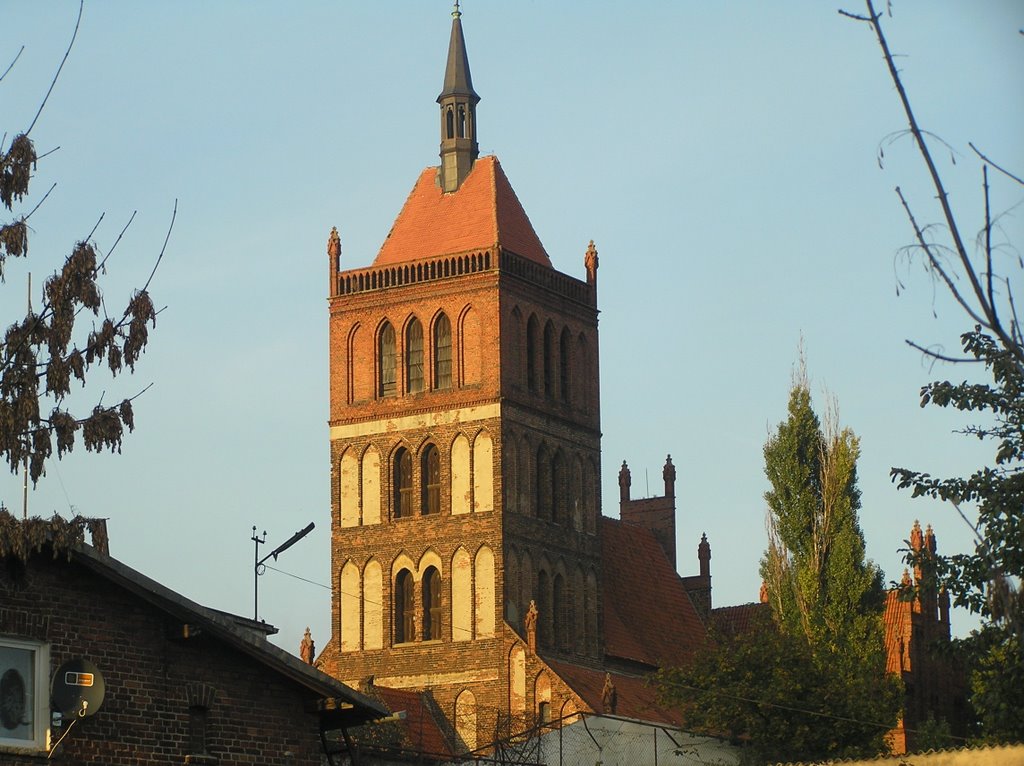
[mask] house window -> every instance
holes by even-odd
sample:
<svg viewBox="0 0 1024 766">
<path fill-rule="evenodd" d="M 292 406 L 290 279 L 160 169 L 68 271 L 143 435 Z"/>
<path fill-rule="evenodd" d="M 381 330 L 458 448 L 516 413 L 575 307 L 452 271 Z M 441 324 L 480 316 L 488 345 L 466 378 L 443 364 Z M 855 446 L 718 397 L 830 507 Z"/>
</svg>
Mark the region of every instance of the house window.
<svg viewBox="0 0 1024 766">
<path fill-rule="evenodd" d="M 423 352 L 423 329 L 421 323 L 414 318 L 407 328 L 406 339 L 406 368 L 408 393 L 418 393 L 423 391 L 424 385 Z"/>
<path fill-rule="evenodd" d="M 401 570 L 398 575 L 395 582 L 394 605 L 395 618 L 394 622 L 395 638 L 395 644 L 413 641 L 415 637 L 414 620 L 414 586 L 411 573 L 407 570 Z"/>
<path fill-rule="evenodd" d="M 381 397 L 393 396 L 397 394 L 396 381 L 396 340 L 394 328 L 387 322 L 380 332 L 379 341 L 379 393 Z"/>
<path fill-rule="evenodd" d="M 189 707 L 189 750 L 191 754 L 200 755 L 206 754 L 208 708 L 201 705 L 193 705 Z"/>
<path fill-rule="evenodd" d="M 43 750 L 46 746 L 49 718 L 49 651 L 47 646 L 41 643 L 10 638 L 0 638 L 0 747 L 5 746 Z"/>
<path fill-rule="evenodd" d="M 434 366 L 435 378 L 434 383 L 436 389 L 449 389 L 452 385 L 452 341 L 450 320 L 442 313 L 436 320 L 434 330 Z"/>
<path fill-rule="evenodd" d="M 437 447 L 433 445 L 428 445 L 424 452 L 422 460 L 422 497 L 421 514 L 426 515 L 440 513 L 441 499 L 440 459 Z"/>
<path fill-rule="evenodd" d="M 400 448 L 394 457 L 394 475 L 393 479 L 394 493 L 394 504 L 393 508 L 395 518 L 411 517 L 413 510 L 413 477 L 411 453 L 404 448 Z"/>
<path fill-rule="evenodd" d="M 437 568 L 429 567 L 424 574 L 422 586 L 423 610 L 423 640 L 440 640 L 442 627 L 441 586 L 441 578 Z"/>
</svg>

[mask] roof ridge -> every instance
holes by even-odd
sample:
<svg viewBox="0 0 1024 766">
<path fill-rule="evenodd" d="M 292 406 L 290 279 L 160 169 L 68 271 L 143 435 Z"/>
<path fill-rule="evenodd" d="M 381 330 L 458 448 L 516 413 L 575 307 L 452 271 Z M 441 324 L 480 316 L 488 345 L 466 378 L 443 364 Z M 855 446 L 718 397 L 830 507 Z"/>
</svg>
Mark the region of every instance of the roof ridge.
<svg viewBox="0 0 1024 766">
<path fill-rule="evenodd" d="M 495 155 L 487 155 L 478 159 L 458 190 L 445 193 L 437 182 L 439 169 L 433 165 L 421 172 L 370 267 L 389 266 L 458 253 L 492 249 L 497 246 L 551 269 L 552 263 L 527 214 Z"/>
<path fill-rule="evenodd" d="M 490 190 L 492 198 L 496 201 L 492 209 L 494 239 L 493 246 L 498 247 L 501 242 L 501 234 L 499 216 L 499 206 L 497 202 L 498 197 L 497 180 L 497 175 L 500 165 L 495 155 L 488 155 L 478 160 L 490 160 Z"/>
</svg>

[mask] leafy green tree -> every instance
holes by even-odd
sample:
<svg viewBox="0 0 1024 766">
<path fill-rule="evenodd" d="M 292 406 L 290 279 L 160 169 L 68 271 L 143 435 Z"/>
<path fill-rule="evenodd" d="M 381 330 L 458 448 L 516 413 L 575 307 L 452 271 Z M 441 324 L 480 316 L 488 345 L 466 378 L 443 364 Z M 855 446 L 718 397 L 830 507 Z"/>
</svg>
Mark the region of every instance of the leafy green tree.
<svg viewBox="0 0 1024 766">
<path fill-rule="evenodd" d="M 911 489 L 914 497 L 925 496 L 948 502 L 975 533 L 974 551 L 935 557 L 919 557 L 911 551 L 907 561 L 928 570 L 950 594 L 954 603 L 982 617 L 982 627 L 964 642 L 967 658 L 973 658 L 971 701 L 986 740 L 1024 741 L 1024 452 L 1024 337 L 1013 292 L 1024 276 L 1024 262 L 1011 243 L 1000 241 L 998 219 L 992 212 L 990 170 L 1016 192 L 1024 185 L 1024 179 L 1000 166 L 970 143 L 970 147 L 980 163 L 984 216 L 974 250 L 969 250 L 938 166 L 927 143 L 935 134 L 919 125 L 882 27 L 882 15 L 871 0 L 865 0 L 867 15 L 843 14 L 872 26 L 906 119 L 908 133 L 928 172 L 928 204 L 934 204 L 942 225 L 920 225 L 904 192 L 895 188 L 913 230 L 916 243 L 905 251 L 920 259 L 933 282 L 944 288 L 973 328 L 960 336 L 962 356 L 949 356 L 911 341 L 907 343 L 938 362 L 953 364 L 979 374 L 959 382 L 935 381 L 921 388 L 921 406 L 935 406 L 973 413 L 979 420 L 963 430 L 966 435 L 996 443 L 993 461 L 965 477 L 939 478 L 918 470 L 894 467 L 891 476 L 900 489 Z"/>
<path fill-rule="evenodd" d="M 885 672 L 884 627 L 882 621 L 885 595 L 881 570 L 866 558 L 864 538 L 859 525 L 860 492 L 857 486 L 856 462 L 859 456 L 859 441 L 850 429 L 840 427 L 835 403 L 830 406 L 823 426 L 813 409 L 806 373 L 802 364 L 790 392 L 787 416 L 764 446 L 765 472 L 771 486 L 767 493 L 769 546 L 760 567 L 773 617 L 781 633 L 791 641 L 805 643 L 814 664 L 827 670 L 834 693 L 829 702 L 846 710 L 848 716 L 868 723 L 837 745 L 844 754 L 880 752 L 885 731 L 875 724 L 895 724 L 900 704 L 898 683 Z"/>
<path fill-rule="evenodd" d="M 767 607 L 756 611 L 749 629 L 738 633 L 712 633 L 714 641 L 703 647 L 686 667 L 661 669 L 655 678 L 660 699 L 683 710 L 687 729 L 728 738 L 742 746 L 742 763 L 754 765 L 798 760 L 807 761 L 875 754 L 883 749 L 882 736 L 896 718 L 884 714 L 891 706 L 893 687 L 885 684 L 879 699 L 875 682 L 815 658 L 807 641 L 796 640 L 779 629 Z"/>
<path fill-rule="evenodd" d="M 804 636 L 811 645 L 872 656 L 883 638 L 879 619 L 884 603 L 882 576 L 877 567 L 865 559 L 865 547 L 857 516 L 861 496 L 857 484 L 856 466 L 860 443 L 851 430 L 839 428 L 834 407 L 828 415 L 825 432 L 811 405 L 811 396 L 803 368 L 789 394 L 788 417 L 764 445 L 765 471 L 771 487 L 767 492 L 769 544 L 761 569 L 773 612 L 785 633 Z"/>
<path fill-rule="evenodd" d="M 147 345 L 149 328 L 155 324 L 156 312 L 146 286 L 130 295 L 122 311 L 109 314 L 100 287 L 100 277 L 114 248 L 101 258 L 90 234 L 71 247 L 70 253 L 46 280 L 35 308 L 29 307 L 23 317 L 15 320 L 0 338 L 0 455 L 13 472 L 26 469 L 34 484 L 45 472 L 45 461 L 56 451 L 58 457 L 72 450 L 79 432 L 87 451 L 119 450 L 125 430 L 135 427 L 131 397 L 106 405 L 101 398 L 87 410 L 72 412 L 68 403 L 74 382 L 82 386 L 103 365 L 111 377 L 133 368 Z M 7 144 L 0 138 L 0 201 L 12 218 L 0 221 L 0 283 L 4 278 L 6 259 L 29 257 L 29 219 L 46 195 L 33 206 L 26 200 L 39 158 L 30 134 L 44 108 L 45 99 L 27 129 L 15 133 Z M 4 301 L 5 308 L 15 306 L 15 301 Z M 0 80 L 12 71 L 13 61 Z"/>
<path fill-rule="evenodd" d="M 886 673 L 882 616 L 884 597 L 881 572 L 865 558 L 864 542 L 856 515 L 861 503 L 855 470 L 860 446 L 850 429 L 841 429 L 833 407 L 823 427 L 814 410 L 803 366 L 790 392 L 788 415 L 765 445 L 765 470 L 771 486 L 767 494 L 769 543 L 761 568 L 769 600 L 748 632 L 721 635 L 686 667 L 666 669 L 658 675 L 658 689 L 663 701 L 685 709 L 688 727 L 709 733 L 724 732 L 746 744 L 745 756 L 749 763 L 868 756 L 885 751 L 885 734 L 896 723 L 901 701 L 900 682 Z"/>
</svg>

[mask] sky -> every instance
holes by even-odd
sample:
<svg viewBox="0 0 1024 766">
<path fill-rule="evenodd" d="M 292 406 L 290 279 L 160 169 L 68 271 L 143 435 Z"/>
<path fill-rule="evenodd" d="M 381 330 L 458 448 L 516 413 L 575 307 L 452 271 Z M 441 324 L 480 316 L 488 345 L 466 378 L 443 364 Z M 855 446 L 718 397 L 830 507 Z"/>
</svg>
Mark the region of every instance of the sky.
<svg viewBox="0 0 1024 766">
<path fill-rule="evenodd" d="M 629 461 L 633 498 L 662 494 L 661 469 L 669 452 L 677 468 L 678 559 L 682 574 L 697 573 L 696 547 L 703 532 L 712 544 L 713 603 L 721 606 L 757 600 L 765 535 L 763 443 L 782 418 L 802 342 L 818 411 L 834 396 L 842 419 L 860 437 L 861 522 L 869 555 L 893 581 L 903 572 L 901 548 L 915 519 L 934 525 L 940 553 L 969 549 L 972 531 L 949 508 L 898 492 L 888 477 L 892 465 L 955 476 L 991 462 L 995 449 L 953 432 L 969 420 L 919 404 L 918 389 L 931 378 L 963 379 L 970 370 L 930 365 L 905 339 L 953 352 L 968 322 L 904 249 L 914 236 L 893 189 L 899 184 L 922 223 L 938 223 L 939 214 L 872 32 L 836 10 L 865 11 L 859 0 L 787 2 L 504 2 L 465 0 L 462 18 L 476 91 L 481 153 L 497 155 L 557 269 L 582 279 L 585 246 L 593 238 L 600 253 L 599 279 L 603 512 L 617 517 L 619 465 Z M 136 427 L 117 456 L 76 452 L 48 468 L 29 496 L 29 514 L 108 517 L 112 556 L 204 605 L 253 616 L 253 526 L 267 534 L 261 556 L 313 521 L 316 528 L 259 578 L 259 617 L 279 627 L 275 643 L 295 653 L 307 624 L 321 649 L 330 637 L 327 235 L 337 225 L 344 269 L 370 265 L 422 168 L 438 163 L 438 105 L 451 20 L 447 2 L 110 2 L 87 2 L 76 41 L 32 134 L 40 159 L 25 211 L 57 184 L 33 217 L 28 262 L 9 263 L 0 301 L 5 326 L 23 309 L 29 270 L 35 290 L 88 232 L 105 254 L 135 212 L 102 277 L 106 307 L 116 312 L 151 273 L 177 205 L 173 231 L 150 289 L 160 313 L 148 350 L 132 376 L 96 377 L 70 401 L 82 409 L 136 395 Z M 964 232 L 972 239 L 982 224 L 980 173 L 968 140 L 1009 169 L 1024 170 L 1024 2 L 894 0 L 884 24 L 920 121 L 935 137 L 936 157 Z M 0 70 L 25 48 L 0 87 L 0 134 L 13 135 L 30 125 L 72 36 L 79 3 L 6 0 L 0 10 Z M 1022 191 L 996 176 L 991 193 L 1002 242 L 1024 244 Z M 21 515 L 21 476 L 0 474 L 0 500 Z M 954 612 L 953 631 L 963 636 L 975 622 Z"/>
</svg>

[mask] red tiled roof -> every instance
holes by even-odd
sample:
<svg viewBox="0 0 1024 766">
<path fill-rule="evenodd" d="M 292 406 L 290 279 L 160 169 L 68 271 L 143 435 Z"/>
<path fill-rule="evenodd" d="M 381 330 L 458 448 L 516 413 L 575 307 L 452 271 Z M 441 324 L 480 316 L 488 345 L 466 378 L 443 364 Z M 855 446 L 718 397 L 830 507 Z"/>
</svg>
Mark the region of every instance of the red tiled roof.
<svg viewBox="0 0 1024 766">
<path fill-rule="evenodd" d="M 602 516 L 601 526 L 604 602 L 605 653 L 610 656 L 643 663 L 655 667 L 677 665 L 686 661 L 707 639 L 706 630 L 677 574 L 650 530 Z"/>
<path fill-rule="evenodd" d="M 436 180 L 438 167 L 430 167 L 423 171 L 395 221 L 373 264 L 379 266 L 491 248 L 496 245 L 546 266 L 551 266 L 551 262 L 496 157 L 487 156 L 479 158 L 459 189 L 451 193 L 443 194 Z"/>
<path fill-rule="evenodd" d="M 453 755 L 451 748 L 435 718 L 425 702 L 421 691 L 377 686 L 372 686 L 372 693 L 381 698 L 393 714 L 404 710 L 407 716 L 401 723 L 409 739 L 411 751 L 433 755 L 448 756 Z"/>
<path fill-rule="evenodd" d="M 712 624 L 722 633 L 728 635 L 739 635 L 749 632 L 755 625 L 755 616 L 766 610 L 770 609 L 769 603 L 753 602 L 745 604 L 723 607 L 713 609 L 711 615 Z"/>
<path fill-rule="evenodd" d="M 888 590 L 886 597 L 886 604 L 883 618 L 885 631 L 885 645 L 887 657 L 887 671 L 891 673 L 900 673 L 902 669 L 900 638 L 904 638 L 904 646 L 901 651 L 906 651 L 906 643 L 909 643 L 910 635 L 904 636 L 905 626 L 909 624 L 911 618 L 912 602 L 901 600 L 899 589 Z"/>
<path fill-rule="evenodd" d="M 613 715 L 640 720 L 658 722 L 681 727 L 683 719 L 679 711 L 660 706 L 656 700 L 655 687 L 642 678 L 611 672 L 612 679 L 616 692 L 616 707 Z M 605 671 L 548 660 L 548 664 L 557 675 L 585 701 L 590 708 L 599 714 L 613 712 L 604 709 L 602 698 L 605 680 Z"/>
</svg>

